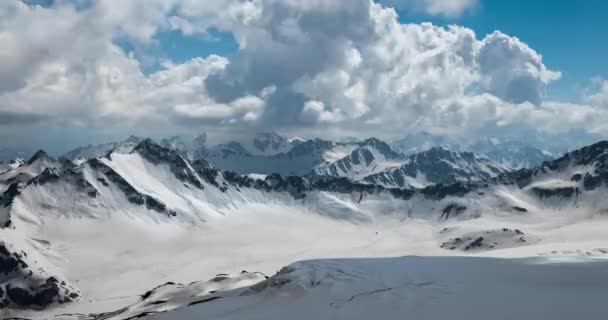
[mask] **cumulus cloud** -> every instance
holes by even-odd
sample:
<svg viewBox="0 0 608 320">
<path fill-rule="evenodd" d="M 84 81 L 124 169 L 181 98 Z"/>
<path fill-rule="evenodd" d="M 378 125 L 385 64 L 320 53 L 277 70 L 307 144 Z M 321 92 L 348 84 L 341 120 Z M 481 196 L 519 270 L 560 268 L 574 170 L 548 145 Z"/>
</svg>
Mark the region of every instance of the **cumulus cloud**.
<svg viewBox="0 0 608 320">
<path fill-rule="evenodd" d="M 182 130 L 203 125 L 213 128 L 277 129 L 306 131 L 327 130 L 395 136 L 421 130 L 468 135 L 525 127 L 537 130 L 556 131 L 567 126 L 593 125 L 590 130 L 606 130 L 600 120 L 608 117 L 595 106 L 606 104 L 601 93 L 590 97 L 586 105 L 560 104 L 543 101 L 545 87 L 561 75 L 544 65 L 542 56 L 515 37 L 496 32 L 481 39 L 470 29 L 456 26 L 441 27 L 430 24 L 401 24 L 395 10 L 369 0 L 275 0 L 217 0 L 213 1 L 155 0 L 95 1 L 84 5 L 65 0 L 44 9 L 15 0 L 0 3 L 0 101 L 0 113 L 50 115 L 39 119 L 70 130 L 103 131 L 136 129 L 153 133 L 160 128 Z M 146 46 L 155 41 L 154 36 L 160 31 L 179 30 L 186 36 L 205 36 L 211 28 L 232 33 L 238 44 L 238 50 L 228 58 L 214 55 L 193 59 L 180 63 L 165 60 L 158 71 L 146 75 L 136 55 L 116 45 L 120 41 Z M 476 1 L 429 1 L 415 2 L 430 14 L 459 15 L 475 5 Z M 399 1 L 400 6 L 413 6 L 413 1 Z"/>
<path fill-rule="evenodd" d="M 483 38 L 478 56 L 478 60 L 482 85 L 489 92 L 507 101 L 516 103 L 529 102 L 539 106 L 542 101 L 546 85 L 551 81 L 558 80 L 562 74 L 547 69 L 543 63 L 540 55 L 518 39 L 497 31 Z"/>
</svg>

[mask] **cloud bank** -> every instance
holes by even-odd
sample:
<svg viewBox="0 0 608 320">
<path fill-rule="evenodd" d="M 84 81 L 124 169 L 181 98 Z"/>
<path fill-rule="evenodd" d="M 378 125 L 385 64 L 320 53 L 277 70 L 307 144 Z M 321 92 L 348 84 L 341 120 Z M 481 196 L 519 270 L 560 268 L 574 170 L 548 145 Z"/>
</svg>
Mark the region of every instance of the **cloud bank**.
<svg viewBox="0 0 608 320">
<path fill-rule="evenodd" d="M 564 132 L 575 129 L 602 134 L 607 132 L 608 84 L 590 94 L 579 105 L 545 100 L 545 88 L 562 75 L 545 65 L 540 54 L 515 37 L 498 32 L 481 37 L 469 29 L 457 26 L 440 27 L 430 24 L 401 24 L 392 5 L 436 15 L 456 16 L 473 8 L 478 1 L 398 1 L 377 3 L 370 0 L 231 0 L 195 1 L 191 0 L 59 1 L 48 7 L 30 5 L 14 0 L 0 2 L 0 115 L 10 115 L 1 121 L 0 135 L 18 137 L 18 133 L 44 129 L 91 135 L 113 133 L 125 134 L 135 131 L 142 134 L 164 131 L 184 132 L 202 130 L 276 130 L 315 134 L 401 136 L 418 131 L 442 132 L 465 137 L 520 132 Z M 118 44 L 124 42 L 143 47 L 153 44 L 159 31 L 178 31 L 186 37 L 206 37 L 212 29 L 231 33 L 238 44 L 238 51 L 228 57 L 213 55 L 195 58 L 181 63 L 163 60 L 161 69 L 150 74 L 143 71 L 141 57 Z"/>
</svg>

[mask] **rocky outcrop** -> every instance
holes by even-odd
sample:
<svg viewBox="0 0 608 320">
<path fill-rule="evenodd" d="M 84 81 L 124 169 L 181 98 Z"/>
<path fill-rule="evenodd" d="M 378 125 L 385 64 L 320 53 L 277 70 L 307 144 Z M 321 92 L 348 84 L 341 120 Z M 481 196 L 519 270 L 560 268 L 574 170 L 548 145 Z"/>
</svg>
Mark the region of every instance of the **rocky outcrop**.
<svg viewBox="0 0 608 320">
<path fill-rule="evenodd" d="M 503 166 L 481 155 L 469 152 L 459 152 L 443 148 L 432 148 L 426 151 L 409 156 L 400 167 L 367 176 L 362 180 L 371 184 L 376 184 L 393 187 L 421 188 L 434 184 L 452 184 L 460 182 L 477 181 L 489 180 L 509 171 L 509 168 Z"/>
<path fill-rule="evenodd" d="M 26 262 L 27 254 L 24 252 L 16 252 L 6 243 L 0 241 L 0 309 L 7 308 L 20 308 L 43 309 L 54 303 L 60 304 L 72 301 L 79 297 L 79 293 L 64 281 L 60 280 L 56 277 L 47 275 L 43 269 L 31 266 Z M 25 282 L 28 286 L 24 286 Z"/>
<path fill-rule="evenodd" d="M 157 212 L 165 214 L 171 217 L 176 216 L 176 212 L 167 208 L 167 206 L 159 200 L 151 196 L 140 193 L 134 187 L 115 171 L 100 160 L 96 159 L 87 160 L 87 163 L 92 169 L 97 171 L 102 174 L 105 178 L 97 178 L 102 180 L 101 184 L 108 185 L 108 181 L 111 182 L 119 188 L 125 195 L 128 201 L 136 205 L 143 206 L 145 205 L 147 209 L 156 211 Z"/>
<path fill-rule="evenodd" d="M 479 251 L 517 247 L 527 245 L 530 243 L 530 239 L 521 230 L 517 229 L 501 228 L 502 229 L 486 230 L 488 231 L 466 233 L 450 239 L 442 243 L 440 247 L 447 250 L 470 251 Z M 450 232 L 450 229 L 444 229 L 443 233 Z"/>
<path fill-rule="evenodd" d="M 188 183 L 198 188 L 203 189 L 203 185 L 196 175 L 192 170 L 185 159 L 175 150 L 163 147 L 155 143 L 150 139 L 146 139 L 136 146 L 133 152 L 137 152 L 148 161 L 154 164 L 164 164 L 169 165 L 171 172 L 180 180 Z"/>
</svg>

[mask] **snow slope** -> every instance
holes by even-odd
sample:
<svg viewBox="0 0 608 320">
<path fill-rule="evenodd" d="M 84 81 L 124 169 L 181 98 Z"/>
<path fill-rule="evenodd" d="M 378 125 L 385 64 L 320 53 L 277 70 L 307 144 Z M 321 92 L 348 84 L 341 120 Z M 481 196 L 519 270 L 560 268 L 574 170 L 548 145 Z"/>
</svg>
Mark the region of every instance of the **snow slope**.
<svg viewBox="0 0 608 320">
<path fill-rule="evenodd" d="M 149 319 L 161 320 L 228 319 L 452 319 L 509 319 L 606 319 L 604 293 L 608 288 L 608 260 L 579 259 L 571 260 L 536 259 L 504 259 L 437 257 L 404 257 L 400 258 L 338 260 L 319 260 L 299 262 L 285 268 L 268 280 L 235 293 L 214 295 L 215 299 L 175 311 L 150 316 Z"/>
</svg>

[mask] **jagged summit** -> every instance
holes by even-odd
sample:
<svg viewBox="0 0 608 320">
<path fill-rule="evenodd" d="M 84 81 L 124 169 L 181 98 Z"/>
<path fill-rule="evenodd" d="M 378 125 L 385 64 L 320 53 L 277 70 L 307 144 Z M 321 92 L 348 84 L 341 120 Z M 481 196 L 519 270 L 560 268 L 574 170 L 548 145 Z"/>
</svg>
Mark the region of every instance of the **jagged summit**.
<svg viewBox="0 0 608 320">
<path fill-rule="evenodd" d="M 580 165 L 587 165 L 597 163 L 596 167 L 605 169 L 608 164 L 608 141 L 604 140 L 583 148 L 566 153 L 565 155 L 553 161 L 548 161 L 547 164 L 554 164 L 550 166 L 557 166 L 561 167 L 567 164 Z"/>
<path fill-rule="evenodd" d="M 327 165 L 321 166 L 312 171 L 312 175 L 346 177 L 356 180 L 360 180 L 368 175 L 384 171 L 390 168 L 397 167 L 405 160 L 405 156 L 392 150 L 390 146 L 384 142 L 376 138 L 371 138 L 358 143 L 358 147 L 344 157 Z"/>
<path fill-rule="evenodd" d="M 47 160 L 54 161 L 55 159 L 51 157 L 43 150 L 38 150 L 38 151 L 34 153 L 34 155 L 26 162 L 29 166 L 30 165 L 37 161 L 42 160 Z"/>
<path fill-rule="evenodd" d="M 501 165 L 481 155 L 470 152 L 458 152 L 445 147 L 432 147 L 426 151 L 409 156 L 399 167 L 382 172 L 369 175 L 362 180 L 368 183 L 377 184 L 386 186 L 404 188 L 421 188 L 435 184 L 451 184 L 459 182 L 487 180 L 509 171 L 509 168 Z"/>
</svg>

